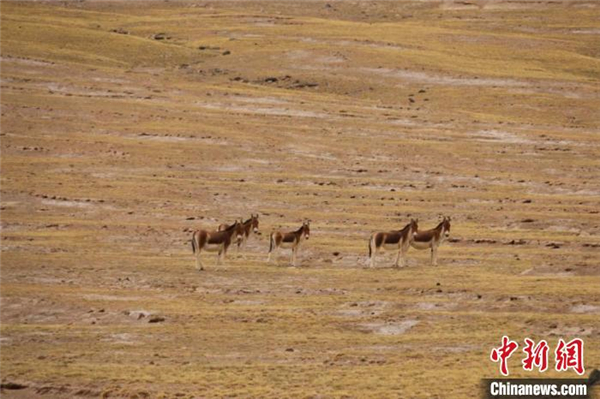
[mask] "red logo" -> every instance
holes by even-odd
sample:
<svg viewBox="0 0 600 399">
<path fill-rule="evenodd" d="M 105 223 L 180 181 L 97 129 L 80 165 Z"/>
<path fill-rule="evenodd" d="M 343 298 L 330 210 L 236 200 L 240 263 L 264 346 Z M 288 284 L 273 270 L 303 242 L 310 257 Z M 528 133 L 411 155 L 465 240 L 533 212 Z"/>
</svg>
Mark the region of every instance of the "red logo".
<svg viewBox="0 0 600 399">
<path fill-rule="evenodd" d="M 501 373 L 505 376 L 509 376 L 507 361 L 515 350 L 518 348 L 518 344 L 514 341 L 510 341 L 507 336 L 503 336 L 502 341 L 502 346 L 493 349 L 490 355 L 491 360 L 495 362 L 500 362 L 500 369 Z"/>
<path fill-rule="evenodd" d="M 583 340 L 576 338 L 567 343 L 561 338 L 558 342 L 555 352 L 555 369 L 560 372 L 572 369 L 579 375 L 583 375 L 585 371 L 584 362 L 584 345 Z M 548 368 L 549 364 L 548 360 L 549 346 L 545 340 L 541 340 L 537 344 L 529 338 L 524 339 L 525 344 L 523 351 L 526 357 L 521 361 L 523 369 L 527 371 L 533 371 L 536 367 L 539 372 L 545 372 Z M 502 336 L 502 346 L 491 349 L 490 358 L 493 362 L 500 362 L 500 373 L 505 376 L 509 376 L 508 364 L 508 360 L 520 345 L 516 342 L 511 340 L 506 336 Z"/>
<path fill-rule="evenodd" d="M 533 340 L 526 338 L 525 341 L 526 345 L 523 350 L 526 354 L 526 358 L 522 361 L 523 369 L 528 371 L 532 371 L 534 367 L 538 368 L 540 372 L 546 371 L 548 367 L 548 354 L 549 348 L 547 342 L 544 340 L 540 341 L 536 346 Z"/>
<path fill-rule="evenodd" d="M 583 348 L 584 344 L 582 340 L 577 337 L 566 344 L 562 338 L 559 341 L 555 352 L 556 362 L 555 370 L 560 371 L 565 371 L 571 368 L 580 375 L 584 374 L 585 370 L 583 363 Z"/>
</svg>

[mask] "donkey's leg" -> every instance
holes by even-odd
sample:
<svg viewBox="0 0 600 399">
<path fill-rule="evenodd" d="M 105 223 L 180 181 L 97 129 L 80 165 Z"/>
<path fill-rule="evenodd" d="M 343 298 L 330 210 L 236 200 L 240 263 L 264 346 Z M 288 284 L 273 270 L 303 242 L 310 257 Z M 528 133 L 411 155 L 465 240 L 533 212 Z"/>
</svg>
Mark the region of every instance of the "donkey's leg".
<svg viewBox="0 0 600 399">
<path fill-rule="evenodd" d="M 273 248 L 269 250 L 267 261 L 269 263 L 271 263 L 271 257 L 274 256 L 277 249 L 277 247 L 273 247 Z"/>
<path fill-rule="evenodd" d="M 372 253 L 372 255 L 370 261 L 370 268 L 375 268 L 376 266 L 376 257 L 378 253 L 378 249 L 374 249 Z"/>
<path fill-rule="evenodd" d="M 275 249 L 275 245 L 273 235 L 272 233 L 270 236 L 270 244 L 267 261 L 269 264 L 271 261 L 271 256 Z"/>
<path fill-rule="evenodd" d="M 239 240 L 238 242 L 237 240 L 236 251 L 236 257 L 239 257 L 240 255 L 240 250 L 243 244 L 243 240 Z"/>
<path fill-rule="evenodd" d="M 292 257 L 291 262 L 292 260 L 292 266 L 296 266 L 297 249 L 297 247 L 293 247 L 295 248 L 292 248 Z"/>
<path fill-rule="evenodd" d="M 433 266 L 437 266 L 437 252 L 438 248 L 436 247 L 435 246 L 432 250 L 432 264 Z"/>
<path fill-rule="evenodd" d="M 224 263 L 226 259 L 228 248 L 227 244 L 226 246 L 225 244 L 223 248 L 222 259 L 222 263 Z"/>
<path fill-rule="evenodd" d="M 403 245 L 401 249 L 400 256 L 400 267 L 405 267 L 406 263 L 406 257 L 408 249 L 408 247 L 407 245 Z"/>
<path fill-rule="evenodd" d="M 224 250 L 222 247 L 218 252 L 216 260 L 216 265 L 218 266 L 222 264 L 223 258 L 223 254 Z"/>
<path fill-rule="evenodd" d="M 395 268 L 399 267 L 399 260 L 400 262 L 401 253 L 402 249 L 400 247 L 397 252 L 396 259 L 394 265 Z"/>
<path fill-rule="evenodd" d="M 201 260 L 200 254 L 200 250 L 199 249 L 196 253 L 196 268 L 199 272 L 200 271 L 204 270 L 204 266 Z"/>
<path fill-rule="evenodd" d="M 192 248 L 192 249 L 196 258 L 196 268 L 199 272 L 200 271 L 204 269 L 200 256 L 201 250 L 200 240 L 199 236 L 200 232 L 194 232 L 192 236 L 192 242 L 191 240 Z M 197 237 L 197 233 L 198 233 L 198 240 Z"/>
</svg>

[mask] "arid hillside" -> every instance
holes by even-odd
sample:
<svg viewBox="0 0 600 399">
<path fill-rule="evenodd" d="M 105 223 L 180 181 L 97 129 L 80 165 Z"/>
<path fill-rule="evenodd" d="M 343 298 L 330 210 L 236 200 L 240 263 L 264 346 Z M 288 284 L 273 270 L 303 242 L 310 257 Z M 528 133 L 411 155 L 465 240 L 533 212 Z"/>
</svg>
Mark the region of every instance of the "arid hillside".
<svg viewBox="0 0 600 399">
<path fill-rule="evenodd" d="M 3 398 L 147 398 L 475 398 L 480 394 L 480 379 L 501 376 L 489 356 L 504 334 L 522 344 L 525 337 L 548 341 L 553 351 L 558 339 L 584 339 L 586 375 L 600 363 L 600 3 L 593 1 L 234 1 L 87 1 L 1 2 L 1 261 L 0 370 Z M 429 265 L 429 251 L 409 250 L 407 267 L 394 269 L 391 251 L 379 256 L 376 269 L 366 268 L 369 235 L 401 227 L 416 217 L 422 230 L 434 227 L 442 215 L 452 217 L 451 237 L 439 248 L 439 266 Z M 260 230 L 239 253 L 232 249 L 224 265 L 215 266 L 216 254 L 204 254 L 206 270 L 197 272 L 189 239 L 196 228 L 210 229 L 259 212 Z M 297 229 L 306 218 L 311 220 L 311 236 L 300 248 L 297 267 L 289 267 L 290 250 L 281 250 L 270 265 L 266 262 L 270 231 Z M 576 377 L 575 372 L 524 372 L 521 348 L 508 362 L 512 377 Z"/>
</svg>

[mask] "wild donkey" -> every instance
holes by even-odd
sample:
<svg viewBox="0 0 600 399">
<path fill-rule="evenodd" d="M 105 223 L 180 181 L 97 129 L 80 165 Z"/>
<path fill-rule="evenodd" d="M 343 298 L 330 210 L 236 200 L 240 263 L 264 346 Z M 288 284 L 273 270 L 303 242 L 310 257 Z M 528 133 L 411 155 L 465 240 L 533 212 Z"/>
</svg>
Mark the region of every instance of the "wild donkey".
<svg viewBox="0 0 600 399">
<path fill-rule="evenodd" d="M 292 248 L 292 255 L 291 262 L 294 267 L 296 264 L 296 260 L 297 252 L 301 242 L 305 239 L 308 240 L 310 235 L 310 220 L 303 222 L 302 226 L 296 231 L 284 233 L 279 231 L 272 232 L 270 236 L 270 245 L 267 262 L 270 262 L 272 253 L 278 248 Z"/>
<path fill-rule="evenodd" d="M 451 225 L 450 224 L 450 217 L 446 217 L 444 216 L 442 221 L 438 225 L 438 226 L 432 229 L 418 232 L 411 244 L 413 248 L 421 250 L 430 249 L 431 251 L 431 263 L 433 266 L 437 265 L 437 253 L 438 247 L 443 243 L 444 239 L 449 237 Z"/>
<path fill-rule="evenodd" d="M 242 239 L 243 233 L 242 224 L 236 220 L 235 223 L 227 227 L 227 229 L 220 231 L 214 231 L 198 230 L 194 231 L 192 238 L 192 249 L 196 256 L 196 266 L 197 270 L 204 270 L 204 267 L 201 261 L 200 254 L 203 250 L 210 252 L 218 252 L 217 265 L 221 264 L 226 255 L 228 249 L 232 242 L 232 238 L 235 237 L 238 242 Z"/>
<path fill-rule="evenodd" d="M 369 241 L 369 265 L 372 269 L 375 265 L 375 257 L 380 251 L 388 249 L 391 250 L 397 250 L 397 254 L 394 266 L 398 268 L 400 259 L 402 261 L 400 266 L 405 266 L 405 258 L 410 244 L 411 244 L 418 229 L 418 220 L 412 219 L 403 229 L 389 232 L 379 232 L 372 235 Z"/>
<path fill-rule="evenodd" d="M 237 249 L 245 247 L 247 241 L 251 233 L 259 234 L 259 215 L 251 214 L 251 217 L 242 223 L 243 234 L 241 240 L 237 240 Z M 217 231 L 221 231 L 227 229 L 229 226 L 226 224 L 220 224 Z"/>
</svg>

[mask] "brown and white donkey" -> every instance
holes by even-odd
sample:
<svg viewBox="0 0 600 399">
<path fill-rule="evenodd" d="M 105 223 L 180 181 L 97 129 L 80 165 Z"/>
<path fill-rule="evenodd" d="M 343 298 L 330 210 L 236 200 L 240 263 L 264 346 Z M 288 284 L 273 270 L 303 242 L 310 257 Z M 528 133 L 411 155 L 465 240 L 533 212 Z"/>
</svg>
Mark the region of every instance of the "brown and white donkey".
<svg viewBox="0 0 600 399">
<path fill-rule="evenodd" d="M 375 255 L 381 251 L 388 250 L 393 250 L 397 251 L 397 254 L 394 266 L 398 268 L 400 259 L 401 261 L 401 267 L 405 265 L 406 254 L 410 244 L 411 244 L 418 229 L 418 220 L 412 219 L 403 229 L 394 231 L 374 233 L 370 238 L 369 243 L 369 265 L 371 268 L 375 266 Z"/>
<path fill-rule="evenodd" d="M 259 215 L 251 214 L 251 217 L 242 223 L 243 234 L 241 239 L 237 240 L 237 251 L 241 248 L 245 247 L 248 239 L 252 233 L 256 234 L 260 234 L 259 231 Z M 218 231 L 226 230 L 229 226 L 226 224 L 222 224 L 218 226 Z"/>
<path fill-rule="evenodd" d="M 292 251 L 292 255 L 291 262 L 294 267 L 296 264 L 296 259 L 298 248 L 303 240 L 308 240 L 310 235 L 310 221 L 306 220 L 298 230 L 290 232 L 273 231 L 270 236 L 270 245 L 267 262 L 270 262 L 272 253 L 278 248 L 290 248 Z"/>
<path fill-rule="evenodd" d="M 416 249 L 420 250 L 431 249 L 431 263 L 433 266 L 437 265 L 437 252 L 438 248 L 443 242 L 450 235 L 451 221 L 450 217 L 446 217 L 444 216 L 442 221 L 433 229 L 422 231 L 418 231 L 413 241 L 411 242 L 411 246 Z"/>
<path fill-rule="evenodd" d="M 244 234 L 242 225 L 243 224 L 236 220 L 235 223 L 229 226 L 225 230 L 219 231 L 195 230 L 192 237 L 192 247 L 193 251 L 196 256 L 196 267 L 198 271 L 205 270 L 200 257 L 201 251 L 214 252 L 218 252 L 217 265 L 221 264 L 225 257 L 228 249 L 234 238 L 239 242 Z"/>
</svg>

